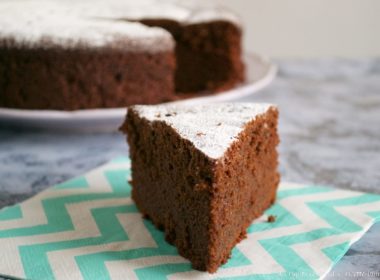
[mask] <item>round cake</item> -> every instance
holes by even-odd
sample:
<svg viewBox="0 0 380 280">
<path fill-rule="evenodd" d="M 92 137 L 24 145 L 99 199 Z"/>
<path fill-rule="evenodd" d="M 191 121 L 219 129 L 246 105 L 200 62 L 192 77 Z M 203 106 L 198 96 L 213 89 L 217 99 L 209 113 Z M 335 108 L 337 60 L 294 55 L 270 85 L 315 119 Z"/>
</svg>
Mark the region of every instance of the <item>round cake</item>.
<svg viewBox="0 0 380 280">
<path fill-rule="evenodd" d="M 201 8 L 170 2 L 150 0 L 136 1 L 127 0 L 95 1 L 37 1 L 31 0 L 9 1 L 5 0 L 0 3 L 0 85 L 0 107 L 26 109 L 75 110 L 79 109 L 123 107 L 135 104 L 155 104 L 185 98 L 204 93 L 213 93 L 231 88 L 244 80 L 244 66 L 241 56 L 241 46 L 242 30 L 239 19 L 228 10 L 218 7 L 205 7 Z"/>
</svg>

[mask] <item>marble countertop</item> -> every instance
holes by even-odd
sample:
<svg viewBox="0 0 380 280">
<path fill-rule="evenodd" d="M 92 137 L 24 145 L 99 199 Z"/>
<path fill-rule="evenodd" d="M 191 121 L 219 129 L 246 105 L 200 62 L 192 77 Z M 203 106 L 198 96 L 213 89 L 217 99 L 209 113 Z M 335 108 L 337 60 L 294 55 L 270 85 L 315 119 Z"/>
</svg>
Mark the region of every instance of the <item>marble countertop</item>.
<svg viewBox="0 0 380 280">
<path fill-rule="evenodd" d="M 380 192 L 380 59 L 356 60 L 334 60 L 294 61 L 279 61 L 279 73 L 274 83 L 264 90 L 240 101 L 269 102 L 278 104 L 280 109 L 280 170 L 283 180 L 296 182 L 321 184 L 376 193 Z M 117 132 L 105 134 L 96 133 L 90 134 L 39 132 L 0 127 L 0 208 L 22 201 L 47 187 L 83 173 L 115 157 L 129 153 L 123 136 Z M 333 270 L 327 278 L 346 279 L 349 272 L 354 280 L 355 272 L 363 273 L 361 279 L 370 278 L 369 273 L 380 273 L 380 223 L 371 228 L 365 236 L 353 246 Z"/>
</svg>

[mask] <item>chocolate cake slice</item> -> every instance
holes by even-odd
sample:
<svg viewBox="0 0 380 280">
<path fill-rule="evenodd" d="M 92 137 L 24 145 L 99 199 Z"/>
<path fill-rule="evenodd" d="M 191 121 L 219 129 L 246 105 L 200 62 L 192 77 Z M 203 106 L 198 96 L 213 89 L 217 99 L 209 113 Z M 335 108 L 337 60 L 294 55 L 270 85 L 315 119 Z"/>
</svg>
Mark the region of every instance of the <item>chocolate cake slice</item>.
<svg viewBox="0 0 380 280">
<path fill-rule="evenodd" d="M 276 147 L 279 141 L 277 133 L 277 124 L 278 112 L 275 106 L 269 104 L 228 103 L 197 106 L 165 105 L 152 106 L 140 105 L 129 107 L 127 117 L 122 129 L 127 135 L 132 163 L 132 196 L 139 210 L 159 228 L 164 230 L 167 241 L 175 245 L 181 255 L 189 259 L 195 269 L 212 272 L 228 260 L 232 249 L 246 234 L 246 230 L 254 218 L 259 217 L 275 200 L 279 177 L 277 170 L 278 158 Z"/>
</svg>

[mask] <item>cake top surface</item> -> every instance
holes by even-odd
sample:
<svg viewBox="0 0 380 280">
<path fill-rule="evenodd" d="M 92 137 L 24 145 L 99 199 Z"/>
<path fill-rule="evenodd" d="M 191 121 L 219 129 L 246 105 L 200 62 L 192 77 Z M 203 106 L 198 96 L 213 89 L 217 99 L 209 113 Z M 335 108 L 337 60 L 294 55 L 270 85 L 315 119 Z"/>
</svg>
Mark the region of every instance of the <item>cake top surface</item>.
<svg viewBox="0 0 380 280">
<path fill-rule="evenodd" d="M 50 44 L 68 47 L 80 45 L 95 47 L 101 47 L 105 46 L 109 47 L 145 50 L 159 51 L 174 48 L 174 43 L 172 37 L 164 30 L 160 28 L 148 27 L 138 23 L 118 21 L 112 21 L 100 18 L 95 19 L 84 16 L 80 16 L 69 10 L 67 5 L 57 2 L 35 1 L 5 1 L 0 3 L 0 37 L 3 39 L 9 39 L 18 44 L 24 44 L 32 46 L 45 46 Z"/>
<path fill-rule="evenodd" d="M 181 105 L 136 105 L 131 107 L 139 116 L 146 119 L 151 122 L 157 121 L 161 121 L 174 128 L 181 137 L 190 141 L 199 150 L 210 158 L 215 159 L 222 158 L 226 151 L 236 139 L 237 136 L 243 131 L 246 124 L 254 119 L 258 116 L 267 112 L 270 108 L 275 106 L 271 104 L 261 103 L 218 103 L 216 104 L 195 106 Z"/>
<path fill-rule="evenodd" d="M 67 47 L 79 45 L 86 45 L 94 47 L 111 46 L 117 47 L 121 41 L 128 39 L 128 45 L 120 44 L 124 46 L 132 45 L 138 49 L 157 51 L 171 49 L 175 46 L 173 39 L 169 32 L 159 27 L 150 27 L 132 21 L 144 19 L 167 19 L 177 21 L 183 24 L 189 24 L 219 20 L 224 20 L 232 22 L 240 26 L 240 21 L 234 14 L 224 8 L 213 6 L 200 8 L 192 4 L 180 4 L 173 0 L 160 1 L 156 0 L 111 0 L 105 1 L 101 0 L 85 1 L 66 0 L 4 0 L 0 2 L 0 37 L 13 40 L 17 43 L 33 45 L 39 45 L 43 42 L 49 41 L 55 45 Z"/>
<path fill-rule="evenodd" d="M 191 1 L 161 0 L 141 0 L 137 1 L 133 0 L 110 0 L 106 1 L 100 0 L 83 0 L 79 3 L 74 0 L 65 0 L 66 3 L 71 2 L 70 6 L 71 12 L 83 14 L 90 16 L 135 20 L 148 19 L 167 19 L 177 21 L 183 24 L 193 24 L 221 20 L 228 21 L 240 26 L 241 22 L 239 17 L 229 10 L 221 6 L 211 5 L 204 2 L 201 4 Z"/>
</svg>

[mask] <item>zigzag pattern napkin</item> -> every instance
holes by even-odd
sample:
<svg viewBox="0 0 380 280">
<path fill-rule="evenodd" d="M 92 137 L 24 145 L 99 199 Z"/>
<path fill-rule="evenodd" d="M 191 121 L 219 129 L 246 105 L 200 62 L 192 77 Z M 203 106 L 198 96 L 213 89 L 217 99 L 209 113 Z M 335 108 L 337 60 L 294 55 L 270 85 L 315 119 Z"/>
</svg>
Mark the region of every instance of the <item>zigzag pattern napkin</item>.
<svg viewBox="0 0 380 280">
<path fill-rule="evenodd" d="M 353 242 L 360 238 L 373 223 L 380 219 L 380 196 L 321 187 L 282 183 L 278 192 L 278 199 L 275 205 L 268 210 L 265 215 L 254 222 L 248 229 L 248 238 L 237 245 L 233 251 L 231 259 L 214 274 L 192 270 L 188 261 L 178 255 L 176 249 L 164 241 L 163 233 L 155 229 L 149 221 L 142 219 L 130 196 L 130 187 L 127 182 L 130 172 L 130 163 L 128 158 L 120 158 L 83 176 L 53 187 L 18 205 L 0 210 L 0 275 L 31 279 L 223 279 L 317 279 L 323 277 L 344 254 Z M 266 217 L 271 214 L 277 216 L 275 223 L 268 223 Z"/>
</svg>

